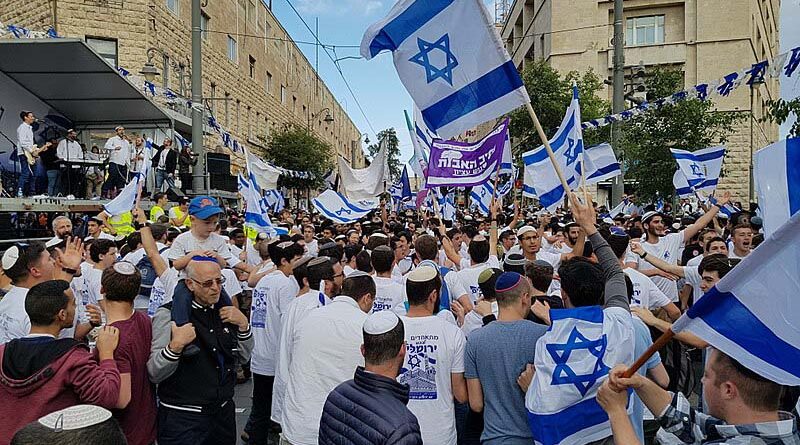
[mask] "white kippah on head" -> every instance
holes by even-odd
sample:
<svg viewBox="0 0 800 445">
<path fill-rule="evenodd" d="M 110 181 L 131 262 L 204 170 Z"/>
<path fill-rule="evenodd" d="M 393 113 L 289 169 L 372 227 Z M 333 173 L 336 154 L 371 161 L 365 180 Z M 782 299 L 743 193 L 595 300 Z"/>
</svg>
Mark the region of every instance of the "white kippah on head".
<svg viewBox="0 0 800 445">
<path fill-rule="evenodd" d="M 437 269 L 426 264 L 427 265 L 422 265 L 409 272 L 407 279 L 408 281 L 417 282 L 426 282 L 431 280 L 435 278 L 438 273 Z"/>
<path fill-rule="evenodd" d="M 386 333 L 395 328 L 400 321 L 399 317 L 390 310 L 385 310 L 371 314 L 364 322 L 363 329 L 364 333 L 372 335 L 378 335 Z"/>
<path fill-rule="evenodd" d="M 351 278 L 367 276 L 371 276 L 371 275 L 367 273 L 360 270 L 354 270 L 354 271 L 349 274 L 348 274 L 346 278 Z"/>
<path fill-rule="evenodd" d="M 59 431 L 77 430 L 99 424 L 111 418 L 112 416 L 111 412 L 104 408 L 98 406 L 88 405 L 76 405 L 62 410 L 56 411 L 38 419 L 38 421 L 41 425 Z"/>
<path fill-rule="evenodd" d="M 127 261 L 119 261 L 112 266 L 115 271 L 121 274 L 126 275 L 134 275 L 137 269 L 133 264 Z"/>
<path fill-rule="evenodd" d="M 8 270 L 14 266 L 17 262 L 20 256 L 19 248 L 16 246 L 12 246 L 6 250 L 2 257 L 2 267 L 4 270 Z"/>
<path fill-rule="evenodd" d="M 46 249 L 49 249 L 55 246 L 57 246 L 64 242 L 62 239 L 58 238 L 52 238 L 46 242 L 45 245 Z"/>
</svg>

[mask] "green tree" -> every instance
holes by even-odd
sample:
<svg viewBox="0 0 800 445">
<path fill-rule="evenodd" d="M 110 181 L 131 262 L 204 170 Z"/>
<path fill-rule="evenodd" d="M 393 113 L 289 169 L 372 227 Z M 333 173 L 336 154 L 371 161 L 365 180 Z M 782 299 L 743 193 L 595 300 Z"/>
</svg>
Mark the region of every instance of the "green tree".
<svg viewBox="0 0 800 445">
<path fill-rule="evenodd" d="M 800 137 L 800 98 L 796 98 L 787 101 L 781 98 L 777 100 L 768 100 L 766 104 L 768 108 L 767 115 L 760 120 L 763 122 L 768 120 L 780 125 L 781 125 L 788 120 L 790 115 L 794 115 L 796 119 L 789 131 L 789 137 Z"/>
<path fill-rule="evenodd" d="M 625 122 L 622 127 L 621 145 L 625 153 L 626 179 L 637 180 L 637 196 L 644 201 L 655 199 L 657 193 L 664 197 L 674 195 L 672 178 L 677 167 L 669 148 L 693 151 L 726 142 L 738 122 L 746 117 L 743 113 L 715 111 L 713 101 L 685 100 L 672 105 L 649 111 Z M 683 72 L 657 68 L 649 73 L 646 84 L 649 97 L 659 98 L 668 96 L 683 89 Z"/>
<path fill-rule="evenodd" d="M 387 144 L 388 166 L 390 171 L 391 179 L 390 183 L 399 178 L 401 171 L 401 164 L 399 158 L 400 155 L 399 140 L 397 136 L 395 128 L 392 127 L 381 131 L 377 135 L 377 142 L 367 147 L 369 155 L 373 158 L 376 156 L 380 149 L 381 143 L 385 142 Z"/>
<path fill-rule="evenodd" d="M 288 187 L 317 187 L 321 185 L 326 174 L 333 168 L 335 151 L 331 145 L 310 133 L 304 128 L 287 124 L 282 130 L 273 132 L 269 137 L 267 143 L 267 149 L 264 154 L 265 158 L 277 166 L 292 170 L 311 173 L 311 178 L 307 179 L 281 177 L 281 184 Z"/>
<path fill-rule="evenodd" d="M 604 116 L 610 112 L 610 106 L 608 102 L 600 98 L 597 93 L 603 86 L 602 80 L 591 70 L 582 74 L 572 71 L 563 76 L 545 61 L 540 59 L 527 64 L 521 75 L 533 107 L 546 134 L 551 138 L 560 124 L 572 97 L 571 85 L 574 80 L 578 88 L 582 119 L 584 121 Z M 520 147 L 517 152 L 529 150 L 543 144 L 525 107 L 521 107 L 510 114 L 510 131 L 516 145 Z M 603 128 L 584 131 L 584 139 L 586 147 L 610 140 L 610 128 Z"/>
</svg>

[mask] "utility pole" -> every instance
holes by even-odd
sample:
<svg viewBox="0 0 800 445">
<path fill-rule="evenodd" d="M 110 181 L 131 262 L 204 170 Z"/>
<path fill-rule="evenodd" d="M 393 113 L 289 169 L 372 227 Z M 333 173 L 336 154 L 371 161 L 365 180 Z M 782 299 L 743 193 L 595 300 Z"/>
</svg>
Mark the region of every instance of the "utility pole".
<svg viewBox="0 0 800 445">
<path fill-rule="evenodd" d="M 614 0 L 614 28 L 613 45 L 614 49 L 613 58 L 613 90 L 612 113 L 616 114 L 624 110 L 624 42 L 623 19 L 623 0 Z M 620 162 L 621 170 L 621 174 L 615 178 L 612 187 L 612 196 L 610 205 L 614 206 L 621 201 L 624 193 L 624 175 L 625 171 L 624 156 L 624 150 L 619 146 L 621 127 L 619 122 L 612 123 L 612 145 Z"/>
<path fill-rule="evenodd" d="M 192 27 L 191 43 L 192 47 L 191 77 L 192 119 L 192 149 L 198 156 L 197 163 L 194 170 L 192 189 L 196 194 L 208 194 L 207 179 L 207 161 L 203 138 L 202 73 L 202 46 L 201 13 L 201 0 L 192 0 L 192 15 L 191 19 Z"/>
</svg>

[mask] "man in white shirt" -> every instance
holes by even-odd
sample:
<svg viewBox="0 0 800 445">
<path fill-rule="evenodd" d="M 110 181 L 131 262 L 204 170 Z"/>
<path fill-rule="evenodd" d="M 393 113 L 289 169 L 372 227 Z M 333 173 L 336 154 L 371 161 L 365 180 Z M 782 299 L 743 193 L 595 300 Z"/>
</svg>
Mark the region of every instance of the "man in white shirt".
<svg viewBox="0 0 800 445">
<path fill-rule="evenodd" d="M 90 217 L 87 222 L 87 236 L 83 239 L 86 241 L 96 239 L 105 239 L 114 240 L 113 236 L 101 230 L 103 224 L 103 220 L 97 217 Z"/>
<path fill-rule="evenodd" d="M 311 256 L 318 256 L 318 242 L 315 238 L 315 227 L 311 224 L 307 224 L 303 226 L 303 235 L 306 251 L 307 254 Z"/>
<path fill-rule="evenodd" d="M 303 247 L 296 243 L 289 241 L 269 246 L 269 256 L 278 269 L 260 279 L 253 291 L 250 317 L 251 327 L 255 341 L 250 368 L 253 374 L 253 407 L 248 422 L 248 431 L 250 443 L 267 443 L 267 438 L 271 425 L 271 407 L 283 322 L 289 306 L 299 292 L 299 286 L 292 274 L 294 261 L 302 257 Z"/>
<path fill-rule="evenodd" d="M 34 153 L 36 148 L 32 126 L 36 119 L 32 111 L 20 111 L 20 118 L 22 122 L 17 129 L 17 154 L 20 165 L 20 173 L 17 194 L 18 197 L 27 196 L 29 187 L 33 187 L 34 174 L 31 166 L 28 162 L 24 152 Z"/>
<path fill-rule="evenodd" d="M 50 243 L 55 244 L 64 240 L 71 236 L 73 227 L 72 222 L 69 217 L 62 215 L 53 219 L 52 224 L 52 229 L 55 236 L 47 242 Z"/>
<path fill-rule="evenodd" d="M 82 185 L 80 172 L 81 166 L 70 164 L 70 162 L 84 160 L 83 151 L 77 139 L 77 131 L 70 128 L 67 132 L 66 138 L 60 141 L 56 149 L 56 156 L 61 160 L 67 162 L 62 167 L 61 192 L 64 196 L 69 195 L 78 196 L 83 189 Z"/>
<path fill-rule="evenodd" d="M 517 237 L 519 241 L 522 254 L 528 262 L 533 262 L 537 260 L 542 260 L 548 263 L 553 267 L 554 271 L 558 271 L 561 262 L 573 257 L 582 255 L 585 243 L 585 236 L 582 232 L 574 246 L 572 252 L 558 254 L 541 250 L 541 243 L 544 238 L 544 223 L 537 229 L 528 225 L 521 227 L 517 232 Z M 556 273 L 547 294 L 552 295 L 556 295 L 560 294 L 560 282 Z"/>
<path fill-rule="evenodd" d="M 409 273 L 406 283 L 406 292 L 409 303 L 408 315 L 401 317 L 405 327 L 406 355 L 397 380 L 410 386 L 408 407 L 418 420 L 424 443 L 448 445 L 455 445 L 457 436 L 453 398 L 461 404 L 468 401 L 464 367 L 465 337 L 460 328 L 433 314 L 439 306 L 441 281 L 437 269 L 427 266 L 421 266 Z"/>
<path fill-rule="evenodd" d="M 288 369 L 302 371 L 289 373 L 284 402 L 282 430 L 283 440 L 293 445 L 317 445 L 320 420 L 324 404 L 329 392 L 341 383 L 350 379 L 357 366 L 365 366 L 361 349 L 363 339 L 362 326 L 374 302 L 375 288 L 373 278 L 362 272 L 356 271 L 343 281 L 342 295 L 335 298 L 330 304 L 312 311 L 288 336 L 289 359 Z"/>
<path fill-rule="evenodd" d="M 314 258 L 307 263 L 306 270 L 306 279 L 309 291 L 295 298 L 289 305 L 284 320 L 280 341 L 277 370 L 273 390 L 271 420 L 279 424 L 283 424 L 283 412 L 286 388 L 290 373 L 289 364 L 292 360 L 288 341 L 298 324 L 308 316 L 313 310 L 329 305 L 334 297 L 339 294 L 343 281 L 343 274 L 340 262 L 332 260 L 328 257 L 323 256 Z"/>
<path fill-rule="evenodd" d="M 373 305 L 372 312 L 378 312 L 384 310 L 390 310 L 398 304 L 403 303 L 404 298 L 402 286 L 392 277 L 392 269 L 394 265 L 395 256 L 390 247 L 385 245 L 381 245 L 372 250 L 371 259 L 372 266 L 375 271 L 374 278 L 376 289 L 375 301 Z"/>
<path fill-rule="evenodd" d="M 125 128 L 121 126 L 116 126 L 115 131 L 116 135 L 108 139 L 104 147 L 105 150 L 109 152 L 109 159 L 108 176 L 102 188 L 103 195 L 111 199 L 114 194 L 111 190 L 121 190 L 126 184 L 128 180 L 128 170 L 132 157 L 132 150 L 130 142 L 125 134 Z"/>
<path fill-rule="evenodd" d="M 739 223 L 741 224 L 735 226 L 732 231 L 732 239 L 733 249 L 728 253 L 729 258 L 740 259 L 744 259 L 749 254 L 751 250 L 753 234 L 752 227 L 748 224 Z"/>
<path fill-rule="evenodd" d="M 680 249 L 700 231 L 710 223 L 721 207 L 728 203 L 730 199 L 730 192 L 725 192 L 722 198 L 694 223 L 679 233 L 666 234 L 666 230 L 661 213 L 654 211 L 647 212 L 642 217 L 642 223 L 645 234 L 643 238 L 642 247 L 647 253 L 670 264 L 677 264 L 679 257 Z M 675 302 L 679 301 L 677 285 L 673 278 L 658 269 L 640 258 L 636 258 L 636 269 L 648 276 L 671 301 Z"/>
</svg>

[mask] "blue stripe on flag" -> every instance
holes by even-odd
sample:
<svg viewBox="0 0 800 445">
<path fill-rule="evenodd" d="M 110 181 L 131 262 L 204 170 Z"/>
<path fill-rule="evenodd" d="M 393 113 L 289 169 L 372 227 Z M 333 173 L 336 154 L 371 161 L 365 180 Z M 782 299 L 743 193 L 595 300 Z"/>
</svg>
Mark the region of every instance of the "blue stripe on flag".
<svg viewBox="0 0 800 445">
<path fill-rule="evenodd" d="M 583 307 L 568 309 L 561 309 L 551 310 L 550 316 L 551 318 L 551 327 L 556 320 L 569 319 L 577 319 L 589 322 L 598 323 L 603 323 L 603 312 L 601 306 L 586 306 L 588 307 Z"/>
<path fill-rule="evenodd" d="M 687 154 L 683 153 L 672 153 L 675 159 L 684 159 L 702 162 L 722 158 L 725 154 L 724 150 L 717 151 L 701 154 L 697 154 L 691 153 Z"/>
<path fill-rule="evenodd" d="M 786 145 L 787 189 L 789 200 L 789 214 L 793 215 L 800 210 L 800 138 L 787 138 L 785 143 Z"/>
<path fill-rule="evenodd" d="M 438 133 L 438 129 L 508 94 L 524 85 L 513 61 L 508 61 L 427 108 L 421 112 L 424 120 L 429 129 Z"/>
<path fill-rule="evenodd" d="M 334 221 L 340 222 L 340 223 L 344 221 L 344 219 L 337 215 L 336 215 L 328 210 L 323 206 L 319 202 L 316 198 L 312 201 L 314 202 L 317 209 L 321 211 L 330 219 Z"/>
<path fill-rule="evenodd" d="M 548 158 L 548 155 L 545 147 L 542 145 L 541 149 L 531 152 L 526 156 L 523 157 L 524 165 L 531 165 L 542 161 Z"/>
<path fill-rule="evenodd" d="M 528 420 L 532 435 L 537 443 L 548 444 L 558 444 L 568 437 L 588 428 L 608 421 L 608 415 L 599 404 L 594 396 L 570 406 L 559 412 L 550 414 L 535 414 L 528 411 Z M 550 314 L 560 311 L 556 310 Z"/>
<path fill-rule="evenodd" d="M 558 185 L 557 187 L 549 192 L 543 194 L 538 196 L 540 203 L 543 207 L 549 207 L 563 199 L 565 194 L 564 189 L 562 185 Z"/>
<path fill-rule="evenodd" d="M 688 310 L 686 315 L 691 318 L 700 318 L 713 330 L 744 349 L 749 353 L 777 368 L 784 370 L 795 375 L 800 375 L 800 360 L 794 359 L 800 356 L 800 350 L 779 337 L 762 322 L 731 292 L 720 292 L 716 286 L 710 290 Z"/>
<path fill-rule="evenodd" d="M 692 195 L 694 192 L 692 188 L 690 187 L 685 187 L 683 188 L 678 188 L 677 187 L 676 192 L 680 197 Z"/>
<path fill-rule="evenodd" d="M 434 17 L 455 1 L 453 0 L 416 0 L 404 11 L 383 27 L 376 35 L 370 43 L 370 51 L 371 57 L 375 57 L 379 53 L 384 50 L 394 51 L 410 36 L 416 32 Z"/>
<path fill-rule="evenodd" d="M 344 204 L 350 209 L 356 212 L 369 212 L 370 210 L 357 207 L 354 205 L 344 197 L 341 193 L 337 192 L 336 193 L 341 199 Z"/>
<path fill-rule="evenodd" d="M 587 180 L 607 174 L 613 172 L 620 171 L 620 163 L 614 163 L 599 169 L 592 174 L 586 178 Z"/>
<path fill-rule="evenodd" d="M 523 183 L 523 192 L 531 195 L 536 196 L 536 192 L 534 188 L 528 185 L 524 185 Z"/>
</svg>

